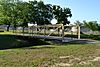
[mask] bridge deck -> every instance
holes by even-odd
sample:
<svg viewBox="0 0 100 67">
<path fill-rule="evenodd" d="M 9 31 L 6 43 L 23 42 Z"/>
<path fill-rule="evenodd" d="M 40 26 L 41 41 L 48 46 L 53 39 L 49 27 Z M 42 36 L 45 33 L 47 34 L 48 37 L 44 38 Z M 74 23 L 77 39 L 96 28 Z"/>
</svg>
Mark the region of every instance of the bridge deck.
<svg viewBox="0 0 100 67">
<path fill-rule="evenodd" d="M 29 36 L 40 39 L 45 39 L 56 40 L 64 42 L 69 42 L 77 40 L 80 40 L 76 38 L 67 37 L 64 37 L 62 40 L 62 37 L 56 36 L 50 36 L 38 35 L 25 34 L 24 35 L 22 34 L 17 34 L 18 36 Z M 15 35 L 16 35 L 16 34 L 15 34 Z"/>
</svg>

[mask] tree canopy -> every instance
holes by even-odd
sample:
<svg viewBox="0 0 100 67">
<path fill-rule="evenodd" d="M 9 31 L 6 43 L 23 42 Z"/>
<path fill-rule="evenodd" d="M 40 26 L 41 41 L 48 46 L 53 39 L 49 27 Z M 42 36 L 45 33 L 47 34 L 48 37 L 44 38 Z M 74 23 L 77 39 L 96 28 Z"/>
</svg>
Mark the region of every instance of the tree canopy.
<svg viewBox="0 0 100 67">
<path fill-rule="evenodd" d="M 68 21 L 68 17 L 72 17 L 71 10 L 72 9 L 66 8 L 61 8 L 60 6 L 54 5 L 53 6 L 53 15 L 58 21 L 58 23 L 63 23 L 65 26 L 65 24 L 69 24 L 71 22 Z"/>
<path fill-rule="evenodd" d="M 92 21 L 86 22 L 88 21 L 83 21 L 85 27 L 91 29 L 93 31 L 100 31 L 100 25 L 96 22 L 98 21 Z"/>
<path fill-rule="evenodd" d="M 7 24 L 8 26 L 13 25 L 16 29 L 16 26 L 20 26 L 25 27 L 27 26 L 27 23 L 34 23 L 34 24 L 36 23 L 37 25 L 52 24 L 50 23 L 53 18 L 56 18 L 58 21 L 58 23 L 69 24 L 70 22 L 69 20 L 68 22 L 68 17 L 72 17 L 71 10 L 70 8 L 61 8 L 60 6 L 49 4 L 44 4 L 43 1 L 37 2 L 36 0 L 27 2 L 25 2 L 18 0 L 1 0 L 0 3 L 0 17 L 2 16 L 2 18 L 0 18 L 0 21 L 2 21 L 3 24 Z"/>
</svg>

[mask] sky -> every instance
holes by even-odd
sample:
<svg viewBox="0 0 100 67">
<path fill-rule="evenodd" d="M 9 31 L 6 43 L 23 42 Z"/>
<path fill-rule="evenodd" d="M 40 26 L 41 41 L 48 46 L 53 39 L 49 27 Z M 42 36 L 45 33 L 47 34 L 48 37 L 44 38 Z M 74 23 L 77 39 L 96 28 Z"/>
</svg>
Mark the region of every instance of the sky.
<svg viewBox="0 0 100 67">
<path fill-rule="evenodd" d="M 78 20 L 82 22 L 83 20 L 90 21 L 98 21 L 96 22 L 100 23 L 100 7 L 99 9 L 100 5 L 100 0 L 41 0 L 46 4 L 60 5 L 62 8 L 66 7 L 70 8 L 73 16 L 71 18 L 67 18 L 72 22 L 70 23 L 74 23 L 77 19 Z M 29 1 L 27 0 L 26 0 L 24 1 Z"/>
</svg>

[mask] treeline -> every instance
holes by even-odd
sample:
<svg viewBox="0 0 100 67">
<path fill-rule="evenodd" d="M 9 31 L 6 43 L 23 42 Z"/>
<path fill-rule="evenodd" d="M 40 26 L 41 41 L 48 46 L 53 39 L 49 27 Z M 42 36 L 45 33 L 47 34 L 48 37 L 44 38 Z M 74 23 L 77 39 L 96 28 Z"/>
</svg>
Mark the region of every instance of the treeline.
<svg viewBox="0 0 100 67">
<path fill-rule="evenodd" d="M 79 26 L 87 28 L 93 31 L 100 31 L 100 24 L 98 23 L 96 22 L 98 21 L 86 21 L 84 20 L 83 22 L 77 21 L 73 24 L 78 25 L 79 25 Z"/>
<path fill-rule="evenodd" d="M 53 18 L 56 18 L 58 22 L 58 23 L 69 24 L 70 22 L 68 21 L 68 17 L 72 17 L 71 10 L 70 8 L 63 8 L 57 5 L 48 4 L 44 4 L 43 1 L 37 2 L 36 0 L 27 2 L 25 2 L 17 0 L 0 0 L 0 24 L 4 24 L 8 25 L 7 31 L 9 31 L 9 28 L 11 25 L 14 26 L 15 29 L 17 26 L 27 27 L 27 24 L 30 23 L 37 24 L 37 25 L 52 24 L 50 23 Z"/>
</svg>

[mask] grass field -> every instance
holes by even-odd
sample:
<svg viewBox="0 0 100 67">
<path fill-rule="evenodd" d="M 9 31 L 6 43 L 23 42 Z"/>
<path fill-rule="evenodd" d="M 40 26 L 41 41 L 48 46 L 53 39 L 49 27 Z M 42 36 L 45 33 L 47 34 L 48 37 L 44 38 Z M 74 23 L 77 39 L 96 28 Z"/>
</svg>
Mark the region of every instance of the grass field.
<svg viewBox="0 0 100 67">
<path fill-rule="evenodd" d="M 5 32 L 0 32 L 0 35 L 4 35 L 5 33 L 5 35 L 12 34 L 14 33 L 12 31 L 6 32 L 8 31 L 3 31 Z"/>
<path fill-rule="evenodd" d="M 100 67 L 100 47 L 99 45 L 87 44 L 66 44 L 68 43 L 64 44 L 53 44 L 52 42 L 52 45 L 48 45 L 34 46 L 20 48 L 16 48 L 10 49 L 0 50 L 0 67 Z M 10 45 L 16 45 L 14 44 L 15 42 L 17 46 L 19 44 L 19 40 L 14 37 L 10 36 L 0 36 L 0 47 L 5 45 L 5 46 Z M 21 41 L 20 45 L 21 44 L 27 45 L 27 43 L 26 43 L 22 41 Z"/>
<path fill-rule="evenodd" d="M 99 67 L 100 65 L 100 46 L 92 45 L 64 45 L 60 46 L 62 45 L 57 46 L 51 45 L 49 46 L 35 46 L 23 48 L 12 49 L 4 50 L 0 50 L 0 66 L 3 67 L 68 67 L 66 66 L 73 67 Z"/>
</svg>

